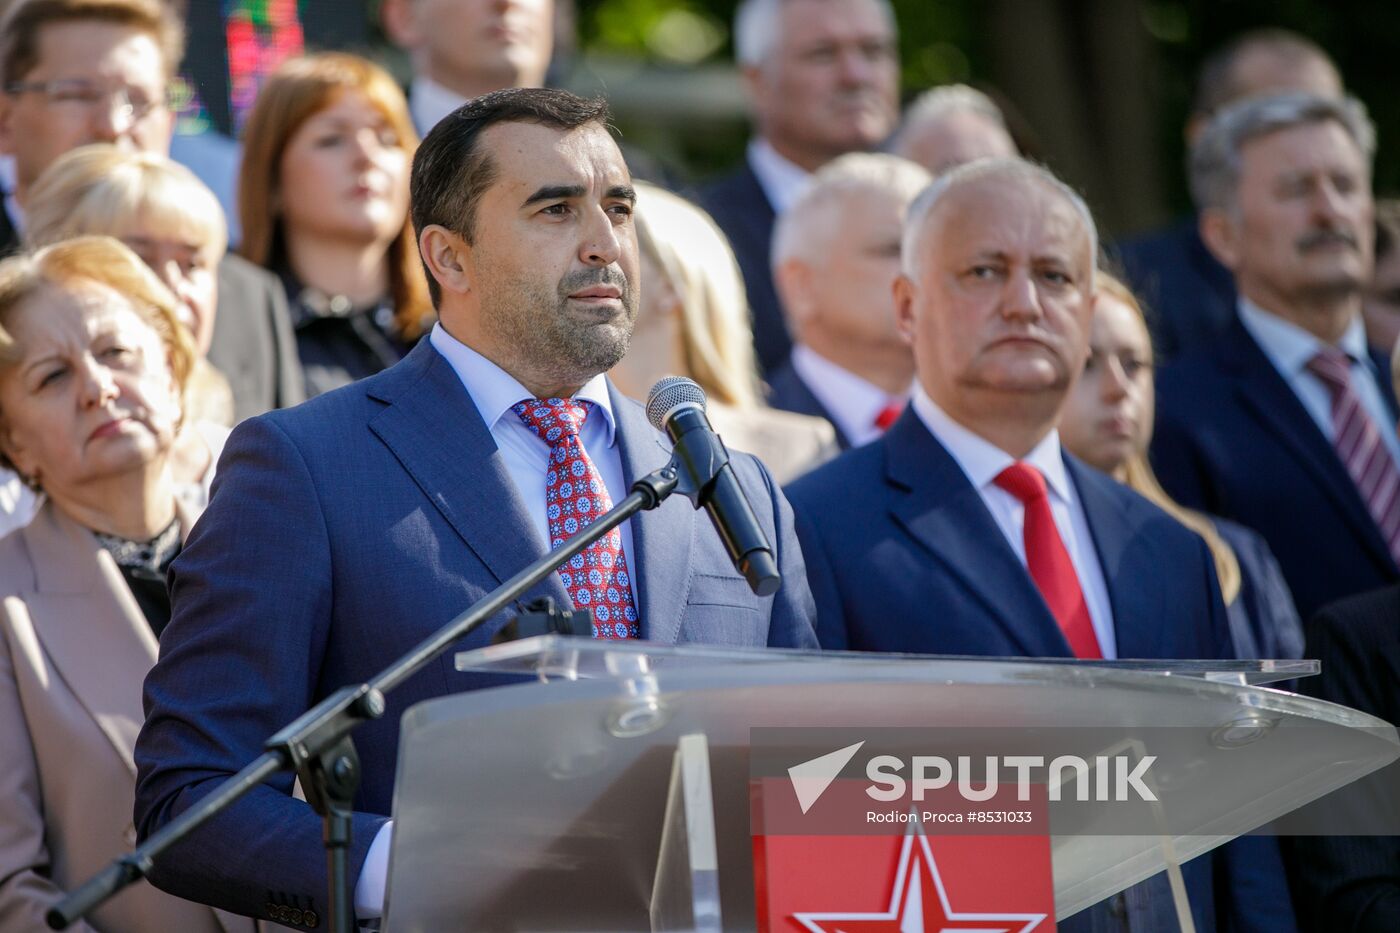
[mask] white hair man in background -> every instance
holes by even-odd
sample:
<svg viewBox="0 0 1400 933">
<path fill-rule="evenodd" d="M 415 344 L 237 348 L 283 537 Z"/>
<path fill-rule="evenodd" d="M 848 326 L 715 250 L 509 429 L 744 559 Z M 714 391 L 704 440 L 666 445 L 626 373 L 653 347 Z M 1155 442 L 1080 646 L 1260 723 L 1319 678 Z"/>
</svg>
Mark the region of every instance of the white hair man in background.
<svg viewBox="0 0 1400 933">
<path fill-rule="evenodd" d="M 917 163 L 936 176 L 962 164 L 982 158 L 1004 158 L 1018 155 L 1019 151 L 1009 131 L 1002 111 L 988 95 L 967 85 L 956 84 L 937 87 L 925 91 L 907 107 L 900 127 L 890 146 L 892 153 Z"/>
<path fill-rule="evenodd" d="M 776 408 L 826 418 L 835 426 L 840 447 L 858 446 L 878 438 L 903 410 L 914 376 L 914 356 L 896 325 L 893 288 L 900 271 L 900 251 L 904 220 L 911 203 L 933 178 L 915 163 L 887 154 L 853 153 L 837 158 L 816 173 L 802 195 L 777 221 L 773 247 L 774 276 L 794 345 L 788 362 L 771 373 L 769 401 Z"/>
<path fill-rule="evenodd" d="M 811 173 L 843 153 L 875 150 L 887 139 L 897 120 L 898 68 L 894 14 L 888 0 L 744 0 L 737 11 L 734 34 L 736 52 L 751 105 L 755 132 L 739 170 L 703 190 L 701 200 L 734 245 L 743 272 L 754 317 L 755 343 L 762 369 L 769 372 L 783 363 L 790 345 L 770 273 L 770 246 L 775 219 L 796 200 Z"/>
</svg>

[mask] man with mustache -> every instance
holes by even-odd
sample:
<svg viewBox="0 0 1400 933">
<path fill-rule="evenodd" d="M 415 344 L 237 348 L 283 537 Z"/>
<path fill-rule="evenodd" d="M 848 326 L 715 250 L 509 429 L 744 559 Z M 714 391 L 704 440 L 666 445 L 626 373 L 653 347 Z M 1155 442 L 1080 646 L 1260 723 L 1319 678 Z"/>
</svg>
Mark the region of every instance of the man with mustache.
<svg viewBox="0 0 1400 933">
<path fill-rule="evenodd" d="M 1325 603 L 1400 580 L 1400 449 L 1387 359 L 1368 349 L 1360 309 L 1373 269 L 1373 204 L 1370 176 L 1375 134 L 1360 102 L 1304 94 L 1246 100 L 1218 114 L 1191 152 L 1192 194 L 1200 205 L 1203 241 L 1233 274 L 1239 295 L 1236 319 L 1220 339 L 1165 369 L 1158 379 L 1158 422 L 1151 453 L 1163 484 L 1180 503 L 1251 526 L 1268 540 L 1305 619 Z"/>
<path fill-rule="evenodd" d="M 775 219 L 797 200 L 812 173 L 841 154 L 877 149 L 895 127 L 898 116 L 898 62 L 894 14 L 889 0 L 743 0 L 736 12 L 733 41 L 756 127 L 741 166 L 702 191 L 702 203 L 730 239 L 743 273 L 753 317 L 755 344 L 761 368 L 769 373 L 784 363 L 793 344 L 784 321 L 770 266 Z"/>
<path fill-rule="evenodd" d="M 818 634 L 824 648 L 1004 657 L 1115 658 L 1224 658 L 1231 651 L 1215 568 L 1203 541 L 1146 500 L 1062 451 L 1056 426 L 1072 385 L 1088 358 L 1097 237 L 1091 216 L 1081 197 L 1044 169 L 1018 159 L 993 159 L 962 165 L 939 178 L 914 202 L 904 228 L 901 274 L 894 287 L 897 318 L 917 364 L 913 398 L 902 416 L 880 439 L 822 466 L 788 487 L 819 616 Z M 1252 853 L 1227 849 L 1183 866 L 1198 931 L 1214 931 L 1226 912 L 1256 918 L 1236 930 L 1293 930 L 1276 849 Z M 1059 923 L 1061 931 L 1176 929 L 1166 877 L 1162 875 Z"/>
<path fill-rule="evenodd" d="M 667 463 L 671 446 L 602 375 L 624 356 L 637 312 L 638 264 L 631 176 L 607 128 L 606 104 L 550 89 L 510 89 L 479 96 L 436 125 L 416 152 L 411 185 L 412 214 L 440 323 L 403 361 L 378 375 L 238 426 L 227 445 L 211 505 L 171 572 L 173 616 L 146 688 L 147 721 L 138 744 L 137 826 L 148 835 L 259 754 L 265 738 L 341 685 L 365 680 L 551 548 L 556 548 L 625 496 L 632 482 Z M 560 607 L 592 610 L 595 637 L 752 646 L 815 647 L 812 602 L 787 503 L 757 459 L 736 453 L 730 461 L 777 558 L 784 583 L 774 596 L 757 597 L 734 569 L 715 529 L 680 496 L 637 516 L 577 556 L 524 598 L 552 596 Z M 288 904 L 310 929 L 323 926 L 325 879 L 320 817 L 292 795 L 290 774 L 253 791 L 157 862 L 152 882 L 198 901 L 285 923 Z M 454 670 L 455 652 L 488 644 L 515 610 L 493 619 L 389 695 L 387 713 L 354 733 L 363 769 L 350 857 L 359 918 L 378 917 L 383 899 L 400 717 L 419 700 L 501 682 Z"/>
</svg>

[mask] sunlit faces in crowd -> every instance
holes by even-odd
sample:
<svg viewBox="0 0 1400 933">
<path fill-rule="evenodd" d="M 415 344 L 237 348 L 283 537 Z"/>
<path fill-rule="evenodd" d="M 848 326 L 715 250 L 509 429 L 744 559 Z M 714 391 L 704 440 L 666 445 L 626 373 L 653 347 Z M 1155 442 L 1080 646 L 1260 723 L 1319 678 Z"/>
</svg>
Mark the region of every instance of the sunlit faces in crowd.
<svg viewBox="0 0 1400 933">
<path fill-rule="evenodd" d="M 498 88 L 542 85 L 552 52 L 554 0 L 386 0 L 383 12 L 386 27 L 394 41 L 412 52 L 416 69 L 446 87 L 468 97 Z"/>
<path fill-rule="evenodd" d="M 104 284 L 80 282 L 42 288 L 15 310 L 5 326 L 23 355 L 0 372 L 0 410 L 3 420 L 0 442 L 17 469 L 59 500 L 81 488 L 140 466 L 170 448 L 177 432 L 181 413 L 180 400 L 161 339 L 128 299 Z"/>
<path fill-rule="evenodd" d="M 345 90 L 323 109 L 309 116 L 289 138 L 280 158 L 277 204 L 283 223 L 309 237 L 387 242 L 401 231 L 407 211 L 411 140 L 404 140 L 379 107 L 358 90 Z"/>
<path fill-rule="evenodd" d="M 898 65 L 894 25 L 888 7 L 873 0 L 783 0 L 778 7 L 772 46 L 761 62 L 746 66 L 744 73 L 762 135 L 784 156 L 810 171 L 844 152 L 874 149 L 892 132 L 897 118 Z"/>
<path fill-rule="evenodd" d="M 52 162 L 69 150 L 89 143 L 108 142 L 133 150 L 164 153 L 168 150 L 174 120 L 167 104 L 167 61 L 155 37 L 139 28 L 98 21 L 52 22 L 39 30 L 37 64 L 0 94 L 0 148 L 14 157 L 18 191 L 21 196 Z"/>
<path fill-rule="evenodd" d="M 1296 305 L 1357 291 L 1372 279 L 1373 209 L 1368 162 L 1356 143 L 1339 122 L 1324 120 L 1281 129 L 1244 141 L 1234 208 L 1207 212 L 1201 230 L 1209 246 L 1235 274 L 1240 292 L 1274 313 L 1285 314 Z"/>
<path fill-rule="evenodd" d="M 1154 360 L 1149 334 L 1141 312 L 1129 305 L 1119 291 L 1102 287 L 1095 293 L 1088 359 L 1068 398 L 1059 428 L 1063 444 L 1095 468 L 1116 476 L 1132 456 L 1145 453 L 1151 438 L 1155 406 L 1153 380 Z"/>
<path fill-rule="evenodd" d="M 934 402 L 955 419 L 969 427 L 1007 417 L 1053 420 L 1073 379 L 1087 359 L 1094 261 L 1091 234 L 1080 211 L 1062 193 L 1011 162 L 984 162 L 962 169 L 963 178 L 940 195 L 923 218 L 916 203 L 910 222 L 919 226 L 907 243 L 906 273 L 896 281 L 896 307 L 901 328 L 913 346 L 920 381 Z"/>
<path fill-rule="evenodd" d="M 625 354 L 637 314 L 640 277 L 637 240 L 632 214 L 635 199 L 627 166 L 607 130 L 595 122 L 567 131 L 530 123 L 503 123 L 487 128 L 478 144 L 496 168 L 495 181 L 478 199 L 471 240 L 445 231 L 428 238 L 429 260 L 447 264 L 447 286 L 474 294 L 475 314 L 461 314 L 444 304 L 440 309 L 444 325 L 510 372 L 528 375 L 527 388 L 573 389 L 616 364 Z"/>
</svg>

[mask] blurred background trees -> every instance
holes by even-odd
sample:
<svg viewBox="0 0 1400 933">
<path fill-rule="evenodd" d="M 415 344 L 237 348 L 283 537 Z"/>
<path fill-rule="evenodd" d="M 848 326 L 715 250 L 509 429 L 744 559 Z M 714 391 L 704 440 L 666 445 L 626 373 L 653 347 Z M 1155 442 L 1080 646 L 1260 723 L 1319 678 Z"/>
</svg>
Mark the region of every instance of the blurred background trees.
<svg viewBox="0 0 1400 933">
<path fill-rule="evenodd" d="M 1366 103 L 1378 125 L 1380 147 L 1376 175 L 1377 194 L 1400 193 L 1400 154 L 1389 147 L 1400 135 L 1400 96 L 1392 92 L 1400 49 L 1400 3 L 1391 0 L 1105 0 L 892 0 L 899 19 L 905 98 L 933 85 L 961 80 L 989 92 L 1006 107 L 1022 146 L 1085 192 L 1107 232 L 1127 234 L 1187 211 L 1182 129 L 1201 59 L 1241 30 L 1266 25 L 1283 26 L 1312 37 L 1335 57 L 1351 91 Z M 552 81 L 580 92 L 608 94 L 626 140 L 653 154 L 681 180 L 700 180 L 724 170 L 739 157 L 747 134 L 743 90 L 731 64 L 730 27 L 737 0 L 558 0 L 559 27 Z M 385 42 L 378 26 L 378 0 L 187 0 L 191 36 L 189 101 L 182 126 L 188 132 L 205 126 L 230 131 L 262 70 L 299 48 L 346 47 L 368 52 L 406 75 L 401 56 Z"/>
</svg>

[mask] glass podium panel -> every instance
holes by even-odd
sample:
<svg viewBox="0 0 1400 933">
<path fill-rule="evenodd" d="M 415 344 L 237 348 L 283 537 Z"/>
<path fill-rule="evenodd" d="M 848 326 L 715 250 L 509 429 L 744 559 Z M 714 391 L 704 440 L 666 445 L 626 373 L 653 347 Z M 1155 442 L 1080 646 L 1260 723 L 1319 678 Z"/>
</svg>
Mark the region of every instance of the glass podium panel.
<svg viewBox="0 0 1400 933">
<path fill-rule="evenodd" d="M 395 933 L 451 929 L 647 931 L 653 929 L 652 907 L 676 753 L 683 737 L 704 735 L 708 751 L 721 911 L 726 931 L 756 927 L 749 795 L 751 730 L 773 728 L 841 729 L 955 727 L 992 735 L 1008 727 L 1030 734 L 1074 724 L 1093 731 L 1086 755 L 1121 742 L 1159 756 L 1154 771 L 1171 845 L 1149 831 L 1133 836 L 1094 816 L 1072 826 L 1050 825 L 1057 916 L 1065 917 L 1164 869 L 1166 850 L 1186 861 L 1400 757 L 1395 728 L 1355 710 L 1241 682 L 1300 677 L 1316 671 L 1316 662 L 1075 662 L 721 649 L 609 643 L 547 636 L 458 655 L 458 669 L 536 674 L 537 681 L 443 697 L 414 706 L 403 718 L 385 930 Z"/>
</svg>

